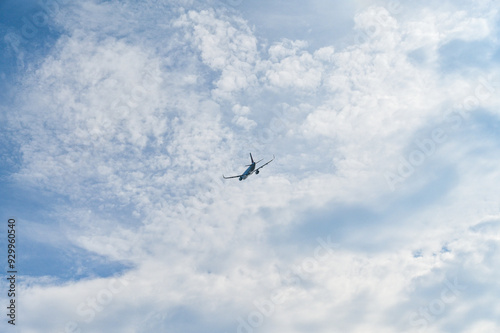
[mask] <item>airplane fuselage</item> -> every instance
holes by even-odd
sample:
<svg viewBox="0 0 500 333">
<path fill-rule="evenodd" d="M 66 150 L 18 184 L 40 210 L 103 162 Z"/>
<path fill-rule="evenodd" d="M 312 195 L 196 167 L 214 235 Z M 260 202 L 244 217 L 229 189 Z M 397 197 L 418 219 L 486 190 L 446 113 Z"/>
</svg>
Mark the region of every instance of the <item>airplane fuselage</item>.
<svg viewBox="0 0 500 333">
<path fill-rule="evenodd" d="M 245 180 L 248 176 L 252 174 L 255 169 L 255 163 L 252 163 L 239 178 L 240 182 L 241 180 Z"/>
<path fill-rule="evenodd" d="M 250 157 L 252 163 L 250 165 L 246 165 L 249 167 L 240 175 L 238 175 L 227 177 L 223 175 L 222 175 L 224 179 L 237 178 L 241 181 L 246 179 L 246 178 L 254 173 L 259 175 L 259 170 L 270 163 L 274 160 L 274 156 L 273 154 L 273 159 L 265 163 L 259 167 L 257 169 L 256 166 L 257 164 L 262 161 L 262 159 L 258 161 L 254 161 L 251 152 L 250 154 L 249 153 Z"/>
</svg>

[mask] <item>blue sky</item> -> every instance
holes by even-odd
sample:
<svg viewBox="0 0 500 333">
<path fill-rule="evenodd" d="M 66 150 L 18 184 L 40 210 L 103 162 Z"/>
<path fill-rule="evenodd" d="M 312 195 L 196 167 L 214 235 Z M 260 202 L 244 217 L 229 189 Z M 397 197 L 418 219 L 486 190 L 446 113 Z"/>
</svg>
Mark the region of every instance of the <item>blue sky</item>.
<svg viewBox="0 0 500 333">
<path fill-rule="evenodd" d="M 496 332 L 500 330 L 498 299 L 500 221 L 499 168 L 500 87 L 498 5 L 493 1 L 310 1 L 96 1 L 1 2 L 0 117 L 0 214 L 5 221 L 14 216 L 19 223 L 19 332 L 368 332 Z M 275 161 L 245 181 L 224 181 L 220 175 L 243 172 L 250 151 L 255 158 Z M 16 331 L 1 321 L 1 330 Z"/>
</svg>

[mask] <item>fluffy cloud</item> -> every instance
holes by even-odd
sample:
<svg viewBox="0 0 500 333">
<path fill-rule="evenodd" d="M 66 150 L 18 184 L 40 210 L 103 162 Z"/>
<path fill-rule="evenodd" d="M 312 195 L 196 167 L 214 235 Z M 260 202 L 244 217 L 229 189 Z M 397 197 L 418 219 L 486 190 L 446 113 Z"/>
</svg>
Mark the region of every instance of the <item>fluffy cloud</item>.
<svg viewBox="0 0 500 333">
<path fill-rule="evenodd" d="M 218 80 L 214 83 L 217 87 L 214 91 L 215 96 L 228 98 L 234 92 L 238 92 L 255 84 L 256 78 L 254 68 L 258 57 L 257 46 L 257 40 L 243 20 L 218 14 L 212 9 L 198 12 L 193 10 L 180 16 L 178 20 L 174 22 L 174 26 L 183 27 L 187 30 L 186 39 L 192 41 L 193 45 L 199 50 L 203 63 L 213 69 L 221 72 Z"/>
<path fill-rule="evenodd" d="M 498 242 L 497 157 L 498 138 L 495 133 L 498 102 L 495 64 L 468 72 L 441 69 L 442 47 L 453 41 L 493 40 L 495 17 L 485 1 L 476 9 L 402 5 L 397 12 L 380 6 L 364 7 L 353 17 L 354 27 L 347 42 L 313 48 L 308 41 L 286 39 L 264 40 L 258 27 L 244 19 L 244 13 L 217 3 L 212 8 L 193 1 L 178 1 L 166 7 L 155 2 L 144 4 L 93 1 L 66 7 L 67 15 L 54 20 L 63 32 L 49 54 L 23 74 L 13 91 L 17 97 L 7 121 L 17 131 L 22 161 L 12 178 L 19 187 L 59 195 L 62 199 L 48 205 L 68 243 L 114 262 L 127 263 L 131 268 L 112 277 L 91 277 L 78 281 L 33 277 L 23 285 L 23 331 L 64 331 L 65 326 L 90 331 L 232 331 L 245 330 L 301 332 L 330 332 L 334 329 L 353 332 L 450 331 L 464 332 L 496 329 L 497 311 L 476 314 L 473 307 L 486 308 L 495 302 L 484 293 L 498 294 L 495 250 Z M 241 172 L 250 151 L 260 159 L 276 154 L 275 161 L 247 182 L 222 182 L 220 174 Z M 450 293 L 450 282 L 460 285 L 452 303 Z M 387 172 L 399 178 L 392 190 L 388 183 Z M 61 237 L 47 240 L 47 244 L 59 242 Z M 32 221 L 35 230 L 45 230 Z"/>
</svg>

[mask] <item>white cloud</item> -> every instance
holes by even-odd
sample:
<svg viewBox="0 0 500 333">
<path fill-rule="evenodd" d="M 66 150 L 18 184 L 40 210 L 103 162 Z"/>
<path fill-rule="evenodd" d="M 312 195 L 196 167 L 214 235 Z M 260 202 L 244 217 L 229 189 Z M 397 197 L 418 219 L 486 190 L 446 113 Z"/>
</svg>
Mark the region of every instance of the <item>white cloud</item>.
<svg viewBox="0 0 500 333">
<path fill-rule="evenodd" d="M 215 96 L 219 96 L 225 98 L 230 98 L 231 94 L 246 89 L 255 84 L 256 77 L 253 71 L 258 55 L 257 50 L 256 39 L 243 20 L 236 18 L 223 15 L 216 15 L 215 10 L 205 10 L 201 11 L 190 11 L 182 15 L 173 25 L 187 28 L 188 39 L 199 49 L 203 63 L 209 66 L 210 68 L 221 72 L 219 79 L 214 83 L 217 87 L 214 91 Z"/>
<path fill-rule="evenodd" d="M 457 128 L 445 122 L 450 108 L 474 96 L 487 115 L 496 117 L 497 96 L 485 86 L 477 90 L 479 77 L 496 72 L 494 63 L 469 75 L 442 72 L 438 66 L 439 48 L 451 40 L 492 39 L 494 18 L 486 11 L 414 8 L 406 3 L 400 16 L 381 7 L 366 7 L 353 18 L 355 25 L 350 43 L 323 46 L 313 51 L 306 40 L 281 39 L 266 41 L 234 9 L 208 8 L 195 2 L 179 2 L 172 5 L 86 2 L 67 9 L 69 15 L 57 19 L 65 31 L 47 57 L 25 74 L 16 90 L 17 102 L 8 122 L 17 129 L 24 161 L 14 177 L 18 185 L 55 193 L 69 199 L 50 206 L 72 244 L 112 260 L 129 262 L 135 266 L 123 275 L 128 285 L 115 294 L 110 277 L 60 283 L 41 280 L 23 286 L 25 331 L 62 330 L 70 320 L 89 331 L 236 331 L 239 317 L 245 319 L 259 308 L 254 305 L 280 292 L 284 299 L 272 315 L 263 315 L 258 331 L 329 332 L 333 329 L 357 332 L 417 332 L 411 314 L 439 299 L 447 274 L 454 274 L 467 287 L 445 311 L 424 322 L 430 331 L 494 330 L 494 314 L 474 315 L 474 306 L 494 305 L 494 299 L 484 298 L 483 287 L 497 295 L 497 227 L 498 211 L 496 159 L 497 136 L 478 136 L 473 127 L 484 125 L 474 111 Z M 436 128 L 444 129 L 447 137 L 392 193 L 383 173 L 394 170 Z M 246 182 L 221 181 L 220 174 L 241 172 L 250 152 L 266 160 L 276 153 L 276 160 Z M 339 245 L 328 258 L 318 260 L 309 273 L 303 269 L 315 256 L 316 237 L 330 237 Z M 103 307 L 88 324 L 78 307 L 90 297 L 101 297 Z M 427 61 L 414 62 L 408 54 L 422 48 Z M 464 325 L 451 330 L 454 318 Z M 51 313 L 61 314 L 50 322 Z M 298 275 L 301 284 L 292 283 Z"/>
</svg>

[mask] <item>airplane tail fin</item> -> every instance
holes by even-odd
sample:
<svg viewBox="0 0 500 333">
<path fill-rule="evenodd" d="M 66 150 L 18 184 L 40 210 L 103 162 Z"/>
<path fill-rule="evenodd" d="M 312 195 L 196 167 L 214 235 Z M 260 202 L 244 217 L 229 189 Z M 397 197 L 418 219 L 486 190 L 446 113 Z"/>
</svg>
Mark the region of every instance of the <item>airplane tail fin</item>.
<svg viewBox="0 0 500 333">
<path fill-rule="evenodd" d="M 250 156 L 252 164 L 248 165 L 245 166 L 250 166 L 255 163 L 253 159 L 252 155 L 250 152 Z"/>
<path fill-rule="evenodd" d="M 250 166 L 255 165 L 262 161 L 263 159 L 260 160 L 256 162 L 253 160 L 253 157 L 251 153 L 250 152 L 250 156 L 252 164 L 248 165 L 245 166 Z"/>
</svg>

